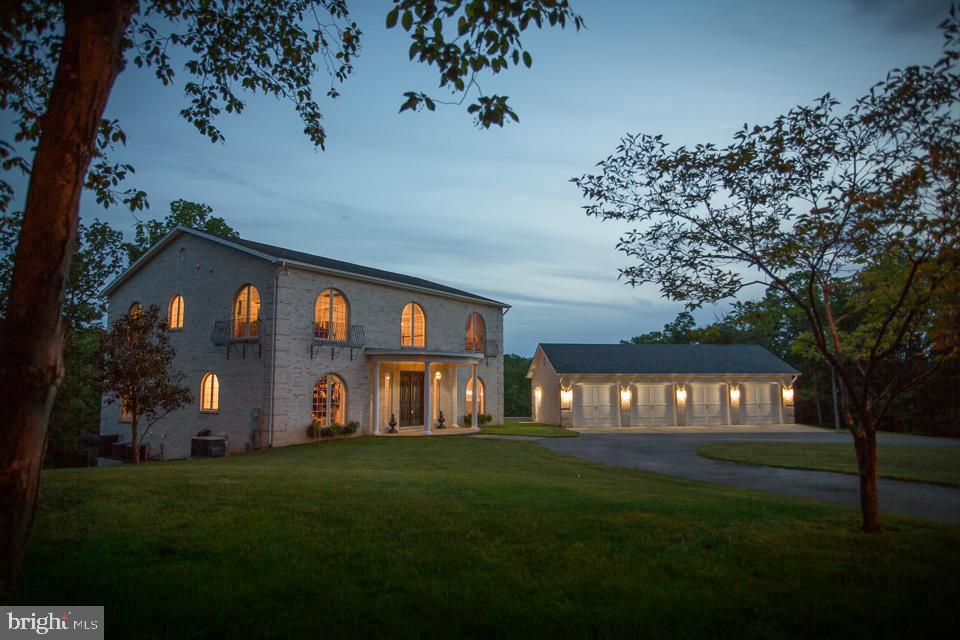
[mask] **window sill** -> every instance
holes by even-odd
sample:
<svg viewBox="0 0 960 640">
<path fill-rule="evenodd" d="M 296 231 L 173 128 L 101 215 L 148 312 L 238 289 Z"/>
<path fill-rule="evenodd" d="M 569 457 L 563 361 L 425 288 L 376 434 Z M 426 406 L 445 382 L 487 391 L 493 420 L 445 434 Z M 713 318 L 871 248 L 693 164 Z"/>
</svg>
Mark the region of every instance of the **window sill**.
<svg viewBox="0 0 960 640">
<path fill-rule="evenodd" d="M 167 328 L 168 332 L 173 333 L 179 332 L 183 331 L 183 327 L 177 327 L 175 328 Z"/>
<path fill-rule="evenodd" d="M 218 414 L 219 410 L 207 410 L 201 409 L 200 412 L 201 415 L 214 415 Z"/>
</svg>

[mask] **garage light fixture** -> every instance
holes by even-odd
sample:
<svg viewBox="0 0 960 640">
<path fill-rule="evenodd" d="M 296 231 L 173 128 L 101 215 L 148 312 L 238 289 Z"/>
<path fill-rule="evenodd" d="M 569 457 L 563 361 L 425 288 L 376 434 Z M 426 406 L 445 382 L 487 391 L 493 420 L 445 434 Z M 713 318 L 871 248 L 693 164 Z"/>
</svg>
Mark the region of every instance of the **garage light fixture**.
<svg viewBox="0 0 960 640">
<path fill-rule="evenodd" d="M 632 394 L 631 390 L 629 386 L 625 386 L 620 388 L 619 394 L 620 396 L 620 400 L 623 405 L 629 405 L 631 401 Z"/>
<path fill-rule="evenodd" d="M 561 409 L 567 409 L 571 408 L 573 395 L 572 387 L 565 388 L 561 387 L 560 392 L 560 397 Z"/>
<path fill-rule="evenodd" d="M 678 385 L 676 388 L 676 399 L 679 404 L 685 404 L 687 397 L 687 392 L 686 387 L 682 385 Z"/>
<path fill-rule="evenodd" d="M 741 392 L 740 391 L 739 385 L 734 384 L 730 386 L 730 398 L 732 403 L 738 403 L 740 399 Z"/>
<path fill-rule="evenodd" d="M 784 386 L 782 391 L 783 397 L 784 405 L 788 406 L 792 406 L 794 401 L 794 389 L 791 387 Z"/>
</svg>

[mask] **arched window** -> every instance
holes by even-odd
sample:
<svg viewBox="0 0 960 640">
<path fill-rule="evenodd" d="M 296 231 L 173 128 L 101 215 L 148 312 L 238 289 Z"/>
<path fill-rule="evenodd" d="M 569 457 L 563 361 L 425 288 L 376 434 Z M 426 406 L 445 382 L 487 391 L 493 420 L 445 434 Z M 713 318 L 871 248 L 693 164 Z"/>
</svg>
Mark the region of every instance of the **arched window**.
<svg viewBox="0 0 960 640">
<path fill-rule="evenodd" d="M 143 312 L 143 306 L 140 302 L 135 302 L 130 305 L 127 314 L 132 318 L 138 318 L 142 316 Z"/>
<path fill-rule="evenodd" d="M 474 352 L 483 352 L 484 348 L 485 330 L 485 324 L 482 317 L 479 313 L 475 312 L 470 314 L 468 321 L 466 335 L 466 350 Z"/>
<path fill-rule="evenodd" d="M 466 415 L 472 415 L 473 409 L 473 380 L 472 377 L 467 379 L 465 410 Z M 484 414 L 485 408 L 485 404 L 484 400 L 485 396 L 484 390 L 485 388 L 482 378 L 481 380 L 478 376 L 477 381 L 479 399 L 478 408 L 478 414 Z"/>
<path fill-rule="evenodd" d="M 346 413 L 346 392 L 344 382 L 339 376 L 331 374 L 320 377 L 314 385 L 312 403 L 311 420 L 317 422 L 322 426 L 330 426 L 334 424 L 344 424 Z"/>
<path fill-rule="evenodd" d="M 330 339 L 340 341 L 347 341 L 349 334 L 349 316 L 347 300 L 344 294 L 336 289 L 331 288 L 323 291 L 317 298 L 315 306 L 314 334 L 316 338 Z"/>
<path fill-rule="evenodd" d="M 201 401 L 200 406 L 201 412 L 214 412 L 218 411 L 219 405 L 219 381 L 217 375 L 211 372 L 204 374 L 201 381 L 200 390 Z"/>
<path fill-rule="evenodd" d="M 184 300 L 182 296 L 176 293 L 171 299 L 168 306 L 168 329 L 175 330 L 183 328 L 184 304 Z"/>
<path fill-rule="evenodd" d="M 259 335 L 259 328 L 260 296 L 256 287 L 248 284 L 242 287 L 235 296 L 233 321 L 234 336 L 239 338 L 248 337 L 255 337 Z"/>
<path fill-rule="evenodd" d="M 425 347 L 425 316 L 422 308 L 419 304 L 411 302 L 405 306 L 402 313 L 401 326 L 401 346 L 416 347 Z"/>
</svg>

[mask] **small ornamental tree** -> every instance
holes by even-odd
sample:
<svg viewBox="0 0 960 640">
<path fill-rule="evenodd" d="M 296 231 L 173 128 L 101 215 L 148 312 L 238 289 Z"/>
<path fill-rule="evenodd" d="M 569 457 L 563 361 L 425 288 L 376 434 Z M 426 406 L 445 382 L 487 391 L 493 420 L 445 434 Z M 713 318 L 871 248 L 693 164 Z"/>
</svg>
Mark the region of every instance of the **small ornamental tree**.
<svg viewBox="0 0 960 640">
<path fill-rule="evenodd" d="M 954 10 L 941 26 L 945 39 L 945 54 L 936 64 L 894 70 L 844 113 L 828 94 L 812 106 L 798 107 L 765 126 L 744 127 L 730 144 L 672 148 L 657 135 L 625 136 L 615 153 L 599 163 L 599 172 L 573 179 L 589 202 L 586 214 L 635 224 L 619 241 L 618 248 L 637 262 L 621 271 L 628 284 L 655 283 L 666 297 L 692 307 L 735 297 L 751 285 L 763 285 L 802 309 L 814 346 L 842 385 L 844 418 L 854 440 L 859 470 L 863 530 L 878 532 L 876 428 L 893 404 L 914 387 L 930 379 L 960 351 L 960 296 L 957 287 L 960 249 L 960 31 Z"/>
<path fill-rule="evenodd" d="M 124 315 L 115 321 L 108 331 L 104 332 L 98 354 L 98 365 L 102 371 L 102 386 L 107 403 L 119 403 L 130 418 L 132 451 L 132 462 L 140 463 L 140 444 L 156 422 L 172 411 L 191 401 L 190 390 L 181 384 L 185 376 L 172 367 L 175 350 L 170 344 L 165 322 L 161 320 L 159 308 L 154 304 L 141 313 Z"/>
</svg>

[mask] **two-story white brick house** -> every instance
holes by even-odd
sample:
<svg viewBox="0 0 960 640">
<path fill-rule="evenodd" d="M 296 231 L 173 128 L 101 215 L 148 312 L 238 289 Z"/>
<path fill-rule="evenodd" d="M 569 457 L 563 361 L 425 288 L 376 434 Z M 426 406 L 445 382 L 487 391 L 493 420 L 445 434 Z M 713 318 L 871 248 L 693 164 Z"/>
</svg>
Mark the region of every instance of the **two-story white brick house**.
<svg viewBox="0 0 960 640">
<path fill-rule="evenodd" d="M 357 422 L 362 434 L 387 434 L 392 415 L 399 429 L 432 433 L 442 411 L 446 426 L 478 425 L 478 415 L 489 414 L 496 423 L 503 418 L 503 317 L 510 305 L 434 282 L 236 238 L 227 238 L 179 226 L 155 245 L 105 290 L 109 302 L 108 323 L 137 306 L 158 305 L 168 318 L 171 341 L 177 352 L 174 366 L 185 375 L 195 401 L 160 420 L 147 437 L 154 454 L 162 448 L 165 459 L 190 456 L 191 439 L 203 430 L 228 437 L 230 452 L 311 440 L 306 428 L 315 421 L 325 425 Z M 129 440 L 129 428 L 118 405 L 102 403 L 101 434 L 120 434 L 121 442 Z"/>
</svg>

